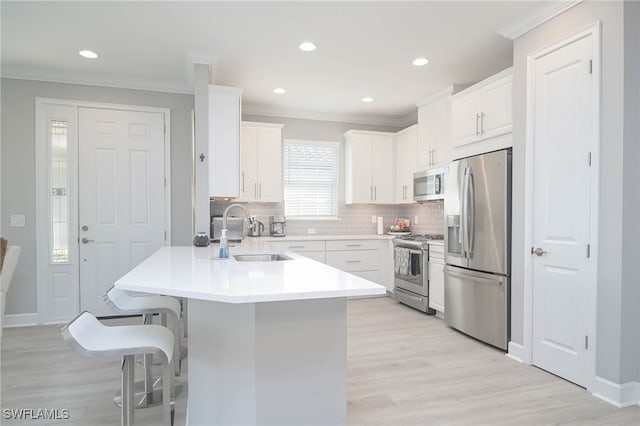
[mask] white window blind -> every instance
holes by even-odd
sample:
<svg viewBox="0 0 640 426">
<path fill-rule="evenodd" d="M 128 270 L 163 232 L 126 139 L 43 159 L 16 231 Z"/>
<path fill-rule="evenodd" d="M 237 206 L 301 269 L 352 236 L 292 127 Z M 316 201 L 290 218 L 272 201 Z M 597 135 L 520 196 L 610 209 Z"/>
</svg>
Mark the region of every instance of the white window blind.
<svg viewBox="0 0 640 426">
<path fill-rule="evenodd" d="M 338 179 L 338 153 L 339 143 L 331 142 L 284 141 L 284 203 L 285 217 L 337 217 L 338 211 L 338 195 L 337 191 Z"/>
</svg>

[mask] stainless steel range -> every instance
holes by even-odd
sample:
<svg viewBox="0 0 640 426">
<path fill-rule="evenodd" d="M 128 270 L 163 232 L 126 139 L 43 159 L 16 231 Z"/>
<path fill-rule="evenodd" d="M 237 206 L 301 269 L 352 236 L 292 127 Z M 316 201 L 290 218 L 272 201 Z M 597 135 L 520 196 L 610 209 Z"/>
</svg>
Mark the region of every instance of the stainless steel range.
<svg viewBox="0 0 640 426">
<path fill-rule="evenodd" d="M 429 308 L 428 263 L 429 258 L 428 251 L 428 242 L 434 240 L 443 240 L 445 235 L 437 234 L 425 234 L 423 235 L 411 235 L 398 237 L 393 240 L 394 250 L 394 299 L 400 302 L 429 314 L 435 314 L 434 310 Z"/>
</svg>

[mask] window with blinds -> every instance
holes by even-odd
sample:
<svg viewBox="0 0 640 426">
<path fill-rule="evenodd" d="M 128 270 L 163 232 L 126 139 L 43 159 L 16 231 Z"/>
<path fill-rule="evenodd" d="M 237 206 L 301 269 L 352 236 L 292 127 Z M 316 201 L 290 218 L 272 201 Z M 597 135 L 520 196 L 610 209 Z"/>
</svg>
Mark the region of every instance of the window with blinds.
<svg viewBox="0 0 640 426">
<path fill-rule="evenodd" d="M 302 217 L 325 218 L 338 217 L 338 156 L 339 143 L 331 142 L 289 141 L 284 140 L 284 209 L 286 217 Z"/>
</svg>

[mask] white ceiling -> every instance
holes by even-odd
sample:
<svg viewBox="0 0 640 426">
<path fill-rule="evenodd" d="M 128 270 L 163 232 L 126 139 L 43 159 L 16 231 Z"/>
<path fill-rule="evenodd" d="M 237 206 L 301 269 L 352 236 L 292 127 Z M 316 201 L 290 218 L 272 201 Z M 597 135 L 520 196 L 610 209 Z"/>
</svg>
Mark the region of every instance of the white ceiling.
<svg viewBox="0 0 640 426">
<path fill-rule="evenodd" d="M 2 76 L 57 81 L 191 93 L 193 61 L 212 63 L 212 83 L 244 87 L 243 104 L 254 111 L 313 113 L 335 118 L 378 117 L 399 121 L 415 112 L 417 102 L 450 84 L 463 84 L 477 81 L 512 65 L 512 43 L 495 32 L 549 6 L 548 2 L 525 1 L 417 2 L 204 2 L 168 1 L 156 2 L 55 2 L 1 1 Z M 296 47 L 303 40 L 311 40 L 319 46 L 315 52 L 305 54 Z M 101 56 L 95 60 L 84 59 L 76 53 L 82 49 L 92 49 Z M 423 67 L 414 67 L 410 62 L 417 56 L 426 56 L 431 62 Z M 279 96 L 271 92 L 276 87 L 284 87 L 288 93 Z M 373 96 L 374 102 L 367 104 L 360 102 L 363 96 Z"/>
</svg>

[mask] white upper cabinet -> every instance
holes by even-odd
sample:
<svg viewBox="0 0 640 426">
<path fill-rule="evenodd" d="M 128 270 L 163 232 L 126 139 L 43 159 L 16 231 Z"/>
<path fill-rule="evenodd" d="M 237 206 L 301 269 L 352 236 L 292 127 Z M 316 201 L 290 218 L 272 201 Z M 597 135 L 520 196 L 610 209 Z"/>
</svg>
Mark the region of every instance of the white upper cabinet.
<svg viewBox="0 0 640 426">
<path fill-rule="evenodd" d="M 233 87 L 210 85 L 209 90 L 209 196 L 216 197 L 234 198 L 240 196 L 240 139 L 241 99 L 242 89 Z"/>
<path fill-rule="evenodd" d="M 512 69 L 508 69 L 489 78 L 453 96 L 452 107 L 452 159 L 465 157 L 512 146 L 512 86 L 513 78 Z"/>
<path fill-rule="evenodd" d="M 240 185 L 240 196 L 238 201 L 257 202 L 279 202 L 283 201 L 282 160 L 282 124 L 242 122 Z"/>
<path fill-rule="evenodd" d="M 451 131 L 451 98 L 454 88 L 453 86 L 449 86 L 418 105 L 418 141 L 417 166 L 418 170 L 423 170 L 444 165 L 450 161 Z"/>
<path fill-rule="evenodd" d="M 413 125 L 396 133 L 396 144 L 395 148 L 396 168 L 395 203 L 402 204 L 414 203 L 413 196 L 413 173 L 417 171 L 418 163 L 417 159 L 418 139 L 418 125 Z"/>
<path fill-rule="evenodd" d="M 369 204 L 373 203 L 382 204 L 392 204 L 394 200 L 394 183 L 395 179 L 394 160 L 394 135 L 390 133 L 352 130 L 344 134 L 345 140 L 345 204 Z"/>
</svg>

